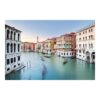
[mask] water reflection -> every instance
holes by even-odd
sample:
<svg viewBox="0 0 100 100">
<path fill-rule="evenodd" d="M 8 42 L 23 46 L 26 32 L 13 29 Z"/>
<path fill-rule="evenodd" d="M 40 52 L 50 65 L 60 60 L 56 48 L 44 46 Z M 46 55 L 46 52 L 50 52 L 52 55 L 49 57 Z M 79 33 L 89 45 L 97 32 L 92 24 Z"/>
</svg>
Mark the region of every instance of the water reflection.
<svg viewBox="0 0 100 100">
<path fill-rule="evenodd" d="M 44 80 L 46 76 L 47 72 L 47 68 L 45 64 L 43 64 L 42 73 L 42 80 Z"/>
<path fill-rule="evenodd" d="M 22 54 L 21 58 L 23 63 L 27 66 L 19 71 L 10 73 L 10 74 L 5 77 L 6 79 L 11 80 L 86 80 L 93 79 L 91 80 L 95 79 L 95 66 L 94 64 L 90 64 L 81 60 L 77 59 L 75 59 L 67 58 L 67 63 L 65 64 L 63 64 L 64 58 L 60 57 L 58 57 L 54 55 L 50 58 L 47 58 L 43 56 L 43 55 L 39 53 L 40 54 L 34 53 L 22 53 Z"/>
</svg>

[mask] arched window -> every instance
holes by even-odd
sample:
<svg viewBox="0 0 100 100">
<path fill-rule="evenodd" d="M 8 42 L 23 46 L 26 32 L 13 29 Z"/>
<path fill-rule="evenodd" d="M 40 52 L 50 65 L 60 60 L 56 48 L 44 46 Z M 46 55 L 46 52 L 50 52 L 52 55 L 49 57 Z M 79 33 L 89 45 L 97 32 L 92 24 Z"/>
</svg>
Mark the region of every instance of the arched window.
<svg viewBox="0 0 100 100">
<path fill-rule="evenodd" d="M 13 52 L 13 44 L 11 42 L 11 52 Z"/>
<path fill-rule="evenodd" d="M 91 39 L 94 39 L 93 35 L 91 35 Z"/>
<path fill-rule="evenodd" d="M 16 44 L 14 42 L 14 52 L 16 52 Z"/>
<path fill-rule="evenodd" d="M 91 32 L 93 32 L 93 29 L 91 29 Z"/>
<path fill-rule="evenodd" d="M 18 53 L 20 50 L 20 44 L 18 44 Z"/>
<path fill-rule="evenodd" d="M 12 40 L 13 35 L 13 31 L 11 31 L 11 35 L 10 39 Z"/>
<path fill-rule="evenodd" d="M 5 60 L 7 61 L 7 65 L 10 64 L 10 60 L 9 59 Z"/>
<path fill-rule="evenodd" d="M 9 53 L 9 48 L 10 44 L 8 42 L 7 44 L 7 53 Z"/>
<path fill-rule="evenodd" d="M 11 31 L 7 30 L 7 39 L 9 39 L 10 32 Z"/>
<path fill-rule="evenodd" d="M 93 48 L 93 44 L 91 42 L 91 48 Z"/>
<path fill-rule="evenodd" d="M 16 33 L 14 31 L 14 41 L 16 38 Z"/>
<path fill-rule="evenodd" d="M 18 56 L 18 61 L 20 61 L 20 56 Z"/>
<path fill-rule="evenodd" d="M 20 35 L 18 33 L 18 40 L 19 42 Z"/>
</svg>

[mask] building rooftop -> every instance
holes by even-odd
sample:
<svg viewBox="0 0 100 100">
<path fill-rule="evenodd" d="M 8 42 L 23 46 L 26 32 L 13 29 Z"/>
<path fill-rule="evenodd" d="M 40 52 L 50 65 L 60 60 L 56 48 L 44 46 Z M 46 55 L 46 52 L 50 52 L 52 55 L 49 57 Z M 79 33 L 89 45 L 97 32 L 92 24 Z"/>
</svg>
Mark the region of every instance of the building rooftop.
<svg viewBox="0 0 100 100">
<path fill-rule="evenodd" d="M 8 27 L 19 32 L 23 32 L 19 30 L 14 27 L 10 26 L 6 24 L 5 23 L 5 27 Z"/>
<path fill-rule="evenodd" d="M 94 24 L 96 23 L 93 23 L 89 25 L 80 29 L 75 33 L 77 33 L 90 28 L 96 25 Z"/>
</svg>

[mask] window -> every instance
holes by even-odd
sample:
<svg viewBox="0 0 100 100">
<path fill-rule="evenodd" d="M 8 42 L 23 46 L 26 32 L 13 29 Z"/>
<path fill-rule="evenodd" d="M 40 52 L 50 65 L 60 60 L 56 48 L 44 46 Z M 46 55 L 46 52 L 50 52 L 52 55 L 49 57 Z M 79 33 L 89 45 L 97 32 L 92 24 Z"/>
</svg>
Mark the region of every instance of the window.
<svg viewBox="0 0 100 100">
<path fill-rule="evenodd" d="M 91 32 L 93 32 L 93 29 L 91 29 Z"/>
<path fill-rule="evenodd" d="M 91 48 L 91 44 L 89 44 L 89 48 Z"/>
<path fill-rule="evenodd" d="M 9 34 L 10 34 L 9 30 L 7 30 L 7 39 L 9 39 Z"/>
<path fill-rule="evenodd" d="M 81 47 L 81 44 L 79 44 L 79 47 Z"/>
<path fill-rule="evenodd" d="M 19 42 L 20 35 L 18 33 L 18 40 Z"/>
<path fill-rule="evenodd" d="M 14 41 L 16 37 L 16 33 L 14 31 Z"/>
<path fill-rule="evenodd" d="M 10 44 L 8 42 L 7 44 L 7 53 L 9 53 L 9 48 Z"/>
<path fill-rule="evenodd" d="M 84 45 L 83 43 L 83 47 L 84 49 Z"/>
<path fill-rule="evenodd" d="M 87 37 L 85 37 L 85 40 L 87 40 Z"/>
<path fill-rule="evenodd" d="M 87 47 L 87 44 L 85 44 L 85 47 Z"/>
<path fill-rule="evenodd" d="M 11 52 L 13 52 L 13 44 L 11 42 Z"/>
<path fill-rule="evenodd" d="M 11 58 L 11 63 L 13 63 L 13 58 Z"/>
<path fill-rule="evenodd" d="M 84 38 L 83 36 L 83 40 L 84 42 Z"/>
<path fill-rule="evenodd" d="M 16 57 L 14 57 L 14 62 L 16 62 Z"/>
<path fill-rule="evenodd" d="M 11 70 L 9 69 L 11 68 L 7 68 L 7 71 Z"/>
<path fill-rule="evenodd" d="M 18 53 L 20 50 L 20 44 L 18 44 Z"/>
<path fill-rule="evenodd" d="M 89 37 L 89 41 L 91 38 L 91 34 Z"/>
<path fill-rule="evenodd" d="M 20 61 L 20 56 L 18 56 L 18 61 Z"/>
<path fill-rule="evenodd" d="M 83 55 L 85 52 L 85 50 L 83 50 Z"/>
<path fill-rule="evenodd" d="M 10 38 L 12 41 L 13 31 L 11 31 L 11 36 Z"/>
<path fill-rule="evenodd" d="M 81 33 L 78 34 L 81 35 Z"/>
<path fill-rule="evenodd" d="M 11 60 L 7 59 L 7 65 L 11 62 L 9 61 Z"/>
<path fill-rule="evenodd" d="M 14 42 L 14 52 L 16 52 L 16 44 Z"/>
<path fill-rule="evenodd" d="M 93 44 L 91 44 L 91 48 L 93 48 Z"/>
<path fill-rule="evenodd" d="M 89 31 L 90 33 L 90 28 Z"/>
<path fill-rule="evenodd" d="M 81 50 L 79 50 L 79 53 L 81 53 Z"/>
<path fill-rule="evenodd" d="M 16 66 L 17 65 L 14 65 L 14 69 Z"/>
<path fill-rule="evenodd" d="M 84 35 L 84 32 L 83 33 Z"/>
<path fill-rule="evenodd" d="M 91 39 L 93 39 L 93 35 L 91 35 Z"/>
<path fill-rule="evenodd" d="M 79 41 L 81 41 L 81 38 L 79 38 Z"/>
</svg>

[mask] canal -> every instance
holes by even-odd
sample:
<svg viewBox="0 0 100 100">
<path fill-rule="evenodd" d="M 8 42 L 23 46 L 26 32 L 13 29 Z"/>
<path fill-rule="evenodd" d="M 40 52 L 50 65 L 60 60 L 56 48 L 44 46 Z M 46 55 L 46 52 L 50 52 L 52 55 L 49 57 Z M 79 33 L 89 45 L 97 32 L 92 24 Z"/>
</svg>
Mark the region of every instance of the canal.
<svg viewBox="0 0 100 100">
<path fill-rule="evenodd" d="M 95 64 L 90 64 L 84 61 L 77 59 L 67 58 L 67 63 L 65 64 L 63 64 L 64 58 L 56 56 L 57 55 L 52 55 L 52 57 L 51 58 L 47 58 L 42 56 L 44 55 L 43 54 L 31 52 L 27 52 L 25 53 L 26 52 L 22 53 L 21 57 L 21 61 L 27 66 L 20 70 L 19 71 L 13 72 L 5 76 L 5 79 L 8 80 L 94 80 L 95 78 Z M 42 61 L 41 57 L 44 57 Z"/>
</svg>

